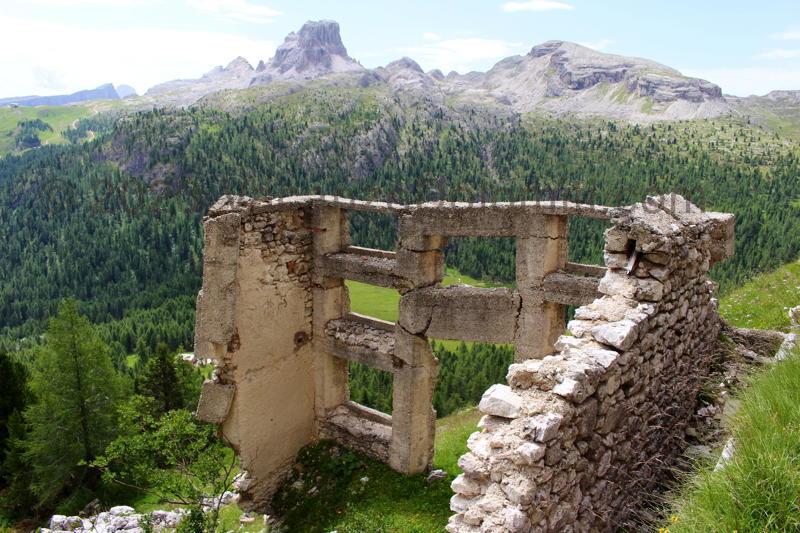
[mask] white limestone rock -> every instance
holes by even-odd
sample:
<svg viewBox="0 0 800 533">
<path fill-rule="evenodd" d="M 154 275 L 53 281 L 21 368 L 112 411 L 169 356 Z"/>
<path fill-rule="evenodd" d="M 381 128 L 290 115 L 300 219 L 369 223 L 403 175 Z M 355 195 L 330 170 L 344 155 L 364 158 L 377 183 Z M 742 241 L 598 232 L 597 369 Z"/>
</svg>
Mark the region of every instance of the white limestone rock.
<svg viewBox="0 0 800 533">
<path fill-rule="evenodd" d="M 541 444 L 528 442 L 520 446 L 516 450 L 516 454 L 523 463 L 529 465 L 534 465 L 544 457 L 547 448 Z"/>
<path fill-rule="evenodd" d="M 638 336 L 638 325 L 632 321 L 626 320 L 614 322 L 597 326 L 591 329 L 591 333 L 595 340 L 603 344 L 609 345 L 624 351 L 631 347 Z"/>
<path fill-rule="evenodd" d="M 486 414 L 507 418 L 515 418 L 519 417 L 522 404 L 522 398 L 511 390 L 510 386 L 499 384 L 495 384 L 488 389 L 484 394 L 479 404 L 479 410 Z"/>
<path fill-rule="evenodd" d="M 526 533 L 530 531 L 531 525 L 527 515 L 523 512 L 517 509 L 509 508 L 504 511 L 504 525 L 507 531 L 511 533 Z"/>
</svg>

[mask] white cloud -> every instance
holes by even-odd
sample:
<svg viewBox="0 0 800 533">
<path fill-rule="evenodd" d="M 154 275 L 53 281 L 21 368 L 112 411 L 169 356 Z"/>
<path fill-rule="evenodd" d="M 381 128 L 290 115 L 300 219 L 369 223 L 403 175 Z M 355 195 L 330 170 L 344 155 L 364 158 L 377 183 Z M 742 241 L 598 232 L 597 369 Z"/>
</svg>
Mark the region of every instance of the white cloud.
<svg viewBox="0 0 800 533">
<path fill-rule="evenodd" d="M 773 90 L 784 89 L 800 89 L 800 66 L 791 68 L 763 67 L 724 68 L 714 68 L 702 70 L 684 69 L 684 75 L 705 79 L 719 85 L 725 94 L 733 94 L 738 96 L 763 95 Z"/>
<path fill-rule="evenodd" d="M 510 2 L 504 3 L 502 7 L 504 11 L 510 12 L 527 11 L 570 10 L 572 10 L 575 6 L 561 2 L 549 0 L 531 0 L 523 2 Z"/>
<path fill-rule="evenodd" d="M 192 7 L 210 14 L 220 19 L 231 21 L 238 21 L 258 23 L 263 23 L 274 22 L 275 18 L 283 13 L 264 5 L 244 0 L 186 0 L 187 4 Z"/>
<path fill-rule="evenodd" d="M 771 35 L 772 38 L 782 40 L 800 40 L 800 29 L 791 30 Z"/>
<path fill-rule="evenodd" d="M 430 32 L 427 32 L 422 35 L 423 39 L 428 40 L 440 40 L 443 38 L 438 34 Z"/>
<path fill-rule="evenodd" d="M 141 93 L 155 84 L 179 78 L 196 78 L 217 65 L 224 65 L 241 54 L 253 64 L 272 55 L 276 47 L 275 42 L 249 39 L 241 36 L 212 31 L 190 30 L 172 30 L 157 28 L 91 29 L 68 26 L 58 22 L 15 18 L 0 16 L 0 62 L 3 66 L 4 75 L 0 79 L 0 96 L 20 96 L 26 94 L 55 94 L 93 88 L 107 82 L 132 85 Z M 47 35 L 48 39 L 30 39 L 30 35 Z"/>
<path fill-rule="evenodd" d="M 800 59 L 800 50 L 796 49 L 772 49 L 765 52 L 753 56 L 758 59 Z"/>
<path fill-rule="evenodd" d="M 510 55 L 522 52 L 522 43 L 518 43 L 482 38 L 460 38 L 439 41 L 419 46 L 398 49 L 402 53 L 411 56 L 427 69 L 437 68 L 447 72 L 451 70 L 462 72 L 478 69 L 485 68 L 488 60 L 496 61 Z"/>
<path fill-rule="evenodd" d="M 591 49 L 600 51 L 606 49 L 611 45 L 615 43 L 615 41 L 610 39 L 602 39 L 592 42 L 579 42 L 578 44 Z"/>
<path fill-rule="evenodd" d="M 138 6 L 156 3 L 159 0 L 27 0 L 33 4 L 67 7 L 71 7 L 91 5 L 101 6 L 124 7 Z"/>
</svg>

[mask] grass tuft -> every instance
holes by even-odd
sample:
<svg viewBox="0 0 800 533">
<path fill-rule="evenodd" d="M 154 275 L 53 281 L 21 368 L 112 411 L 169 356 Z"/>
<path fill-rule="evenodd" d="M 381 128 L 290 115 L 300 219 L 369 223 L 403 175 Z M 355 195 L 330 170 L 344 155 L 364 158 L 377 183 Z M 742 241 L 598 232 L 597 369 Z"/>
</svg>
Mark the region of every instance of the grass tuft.
<svg viewBox="0 0 800 533">
<path fill-rule="evenodd" d="M 787 309 L 800 304 L 800 260 L 786 265 L 772 272 L 764 274 L 748 282 L 722 299 L 720 305 L 720 314 L 732 325 L 744 328 L 769 329 L 787 332 L 791 328 Z"/>
<path fill-rule="evenodd" d="M 795 353 L 792 357 L 763 371 L 751 379 L 751 386 L 741 393 L 741 405 L 734 419 L 732 432 L 736 445 L 736 451 L 732 460 L 721 469 L 714 471 L 714 463 L 707 464 L 688 480 L 682 492 L 674 502 L 670 520 L 661 529 L 668 529 L 671 533 L 690 532 L 779 532 L 800 531 L 800 354 Z"/>
</svg>

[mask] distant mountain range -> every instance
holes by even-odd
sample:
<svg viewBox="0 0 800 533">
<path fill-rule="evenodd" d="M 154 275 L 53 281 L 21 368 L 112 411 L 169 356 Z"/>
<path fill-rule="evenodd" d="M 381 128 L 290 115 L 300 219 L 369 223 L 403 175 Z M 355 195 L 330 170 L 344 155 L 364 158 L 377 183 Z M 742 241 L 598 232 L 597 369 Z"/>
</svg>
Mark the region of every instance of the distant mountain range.
<svg viewBox="0 0 800 533">
<path fill-rule="evenodd" d="M 602 53 L 571 42 L 550 41 L 533 47 L 528 54 L 504 58 L 487 72 L 451 73 L 445 75 L 439 70 L 424 72 L 412 58 L 402 58 L 383 67 L 368 69 L 349 56 L 341 38 L 339 23 L 332 21 L 308 21 L 298 32 L 290 33 L 272 58 L 254 67 L 240 56 L 225 66 L 218 66 L 199 78 L 174 80 L 151 87 L 141 100 L 142 107 L 158 106 L 181 107 L 197 103 L 212 93 L 275 84 L 277 93 L 296 90 L 316 79 L 330 85 L 366 87 L 385 86 L 397 92 L 412 93 L 418 97 L 451 102 L 456 105 L 490 107 L 510 112 L 559 116 L 598 117 L 642 122 L 716 117 L 731 114 L 747 115 L 757 121 L 778 122 L 788 112 L 791 117 L 800 116 L 800 91 L 774 91 L 762 97 L 741 98 L 723 95 L 719 86 L 704 80 L 685 76 L 675 69 L 649 60 Z M 37 105 L 58 105 L 92 99 L 125 97 L 133 93 L 133 88 L 121 86 L 116 90 L 109 84 L 90 91 L 82 91 L 69 95 L 45 97 L 36 96 L 0 99 L 0 104 Z"/>
<path fill-rule="evenodd" d="M 34 95 L 5 98 L 0 98 L 0 106 L 10 105 L 27 106 L 59 106 L 77 102 L 102 99 L 117 99 L 136 94 L 132 87 L 126 85 L 122 85 L 116 90 L 112 84 L 108 83 L 91 90 L 83 90 L 70 94 L 63 95 L 43 96 Z"/>
</svg>

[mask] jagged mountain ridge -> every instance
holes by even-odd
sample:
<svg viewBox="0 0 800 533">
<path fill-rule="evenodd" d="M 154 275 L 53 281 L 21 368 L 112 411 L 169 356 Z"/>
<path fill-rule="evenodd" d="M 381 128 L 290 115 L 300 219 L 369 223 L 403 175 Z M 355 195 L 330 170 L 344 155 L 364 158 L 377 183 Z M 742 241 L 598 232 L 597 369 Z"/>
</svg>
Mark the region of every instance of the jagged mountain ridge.
<svg viewBox="0 0 800 533">
<path fill-rule="evenodd" d="M 228 89 L 241 89 L 256 85 L 260 85 L 276 81 L 309 80 L 340 72 L 362 72 L 366 70 L 356 61 L 348 56 L 347 51 L 341 39 L 339 24 L 334 21 L 308 21 L 297 33 L 290 33 L 271 59 L 267 62 L 261 61 L 255 69 L 243 57 L 238 57 L 224 67 L 220 66 L 216 67 L 198 79 L 176 80 L 157 85 L 147 91 L 146 96 L 163 96 L 180 106 L 193 103 L 203 96 L 212 92 Z"/>
<path fill-rule="evenodd" d="M 74 93 L 61 95 L 43 96 L 34 95 L 4 98 L 0 98 L 0 106 L 14 104 L 27 107 L 40 106 L 59 106 L 71 103 L 102 99 L 120 99 L 119 95 L 111 82 L 100 86 L 94 89 L 81 90 Z"/>
<path fill-rule="evenodd" d="M 503 107 L 516 112 L 536 112 L 551 115 L 580 115 L 645 121 L 671 119 L 707 118 L 730 113 L 733 105 L 723 97 L 719 87 L 704 80 L 684 76 L 676 70 L 650 60 L 606 54 L 569 42 L 551 41 L 533 47 L 528 54 L 504 58 L 486 73 L 473 72 L 462 75 L 452 72 L 446 76 L 437 70 L 425 73 L 413 59 L 405 58 L 375 69 L 367 70 L 348 55 L 341 38 L 338 22 L 326 21 L 308 22 L 296 33 L 291 32 L 269 61 L 261 61 L 255 69 L 241 57 L 224 67 L 218 67 L 196 80 L 177 80 L 156 86 L 147 92 L 148 96 L 169 95 L 176 105 L 189 105 L 208 93 L 224 89 L 239 89 L 281 81 L 305 82 L 334 74 L 358 77 L 358 85 L 388 84 L 393 90 L 421 92 L 430 97 L 454 98 L 465 103 Z"/>
</svg>

